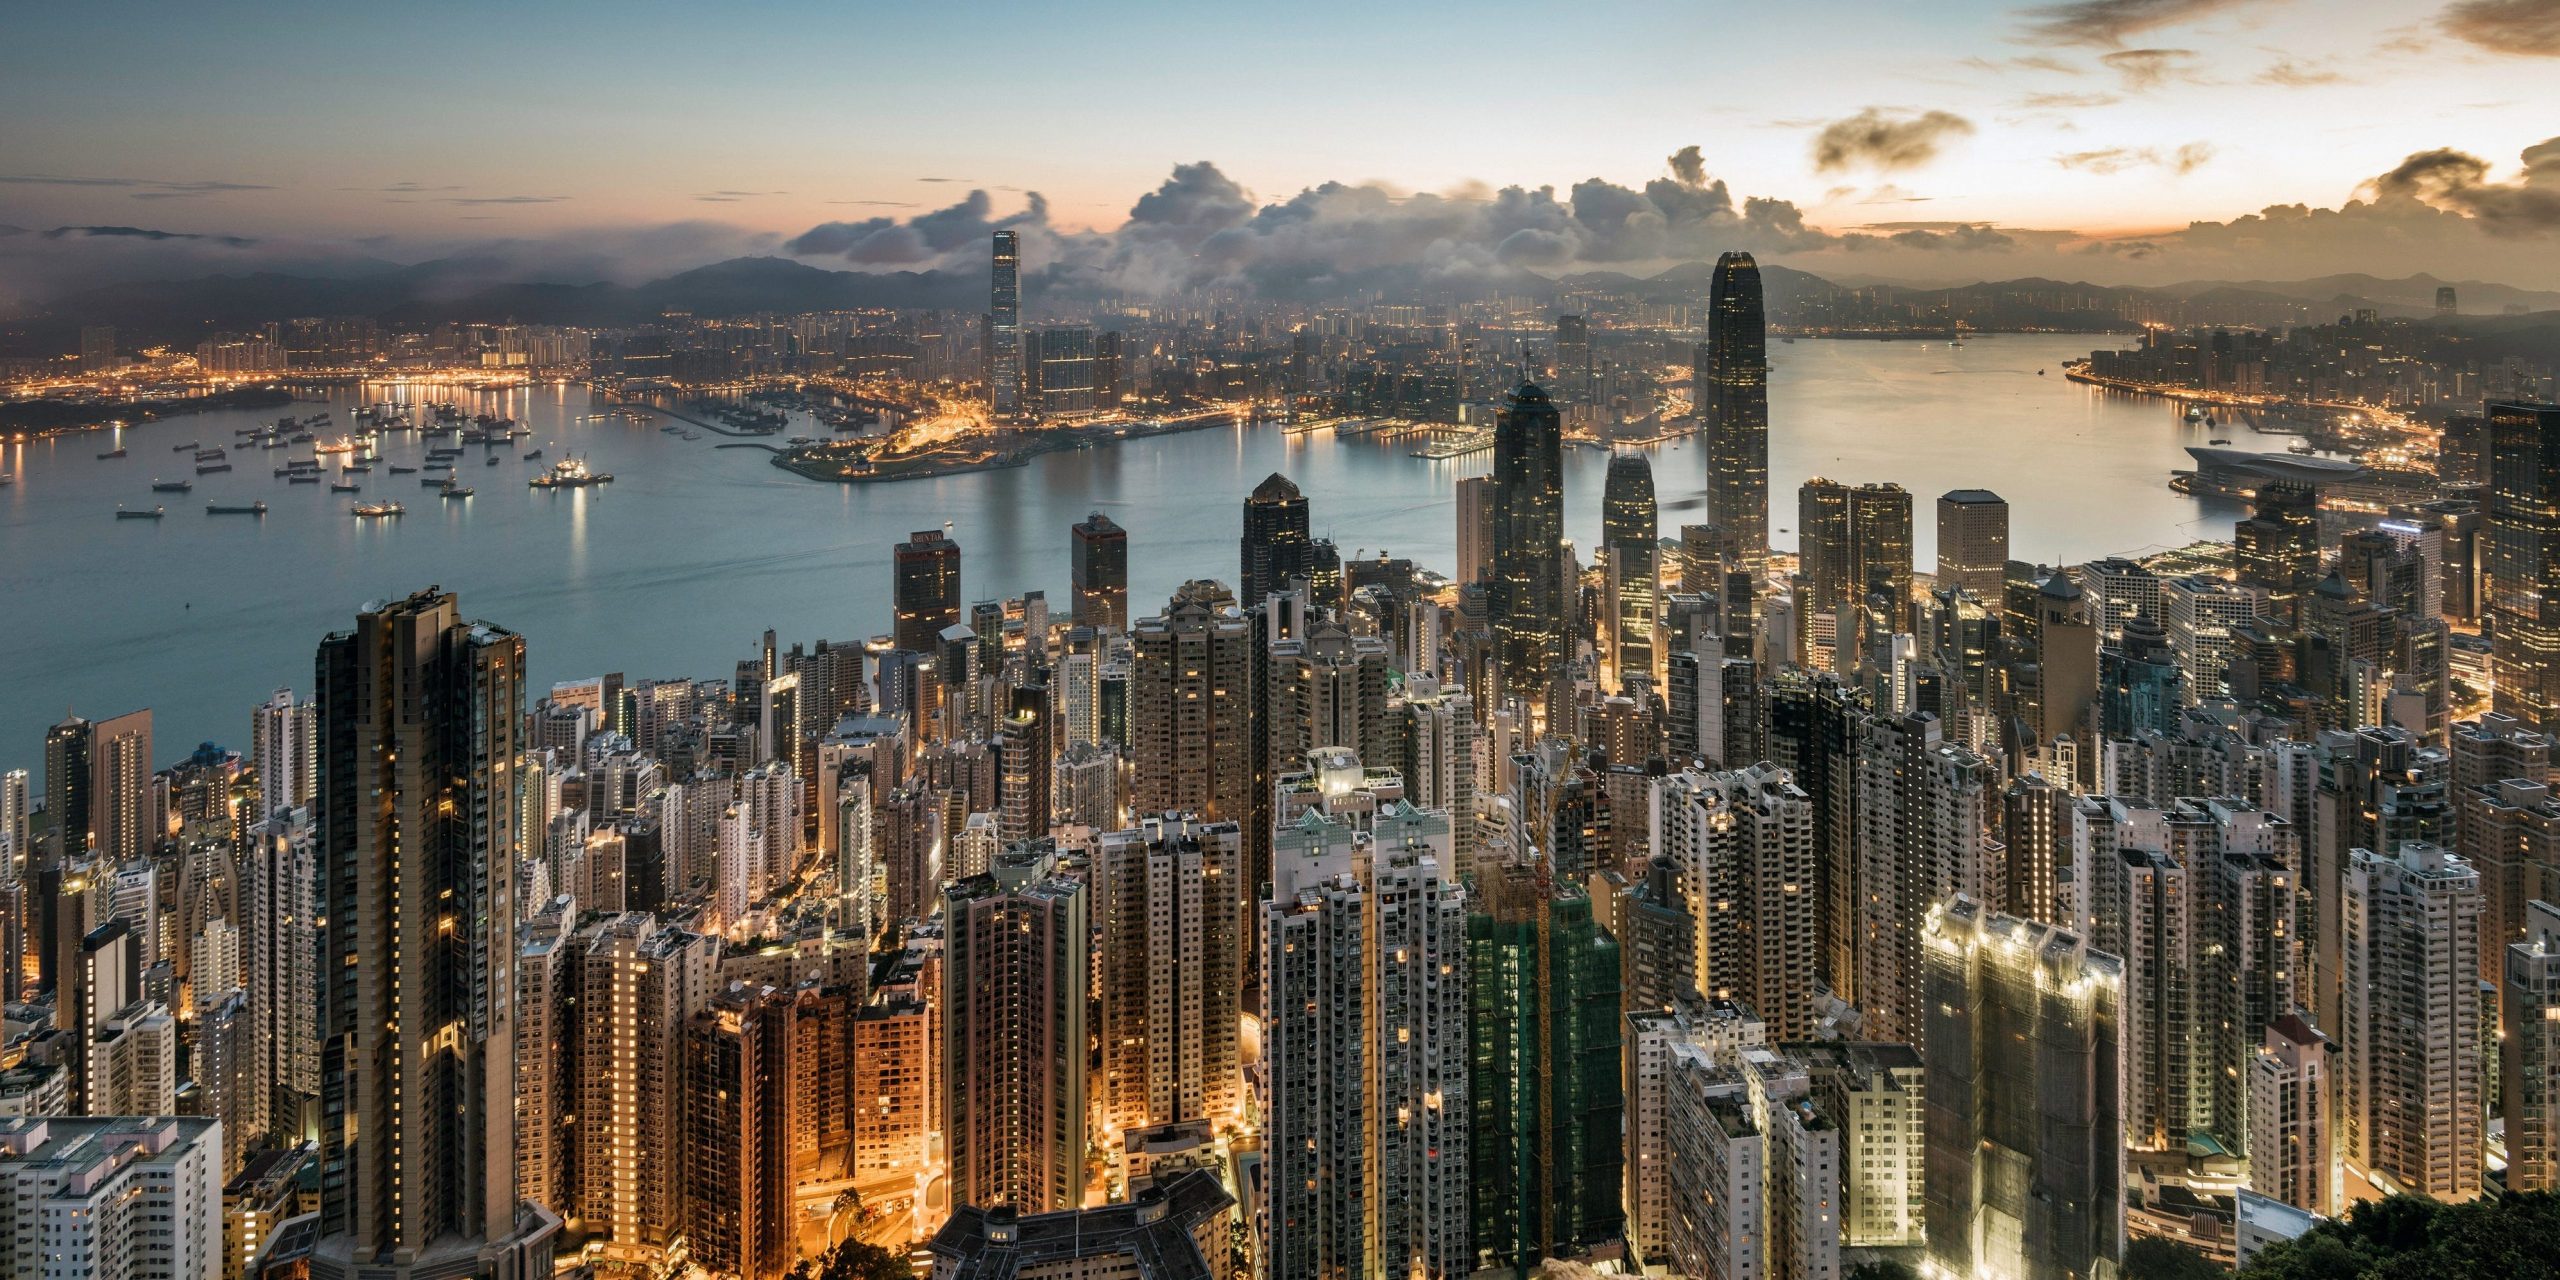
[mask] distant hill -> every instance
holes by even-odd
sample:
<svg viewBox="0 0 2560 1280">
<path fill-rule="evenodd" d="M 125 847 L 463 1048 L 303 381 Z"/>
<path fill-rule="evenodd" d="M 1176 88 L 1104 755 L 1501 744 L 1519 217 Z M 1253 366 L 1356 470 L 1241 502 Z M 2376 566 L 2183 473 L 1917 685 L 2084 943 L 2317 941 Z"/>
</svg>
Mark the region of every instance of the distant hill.
<svg viewBox="0 0 2560 1280">
<path fill-rule="evenodd" d="M 2189 281 L 2160 287 L 2153 292 L 2189 298 L 2236 289 L 2300 301 L 2348 303 L 2375 307 L 2389 314 L 2432 315 L 2436 290 L 2449 283 L 2456 289 L 2458 304 L 2467 315 L 2495 315 L 2516 304 L 2534 311 L 2560 309 L 2560 293 L 2528 290 L 2482 281 L 2448 281 L 2423 273 L 2395 280 L 2359 273 L 2347 273 L 2294 281 Z"/>
</svg>

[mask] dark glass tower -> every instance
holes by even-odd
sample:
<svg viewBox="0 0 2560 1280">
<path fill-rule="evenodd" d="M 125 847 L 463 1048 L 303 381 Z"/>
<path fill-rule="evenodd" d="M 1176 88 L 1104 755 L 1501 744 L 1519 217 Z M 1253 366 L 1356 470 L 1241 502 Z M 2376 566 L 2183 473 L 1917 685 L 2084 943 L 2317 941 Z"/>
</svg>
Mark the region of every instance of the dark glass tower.
<svg viewBox="0 0 2560 1280">
<path fill-rule="evenodd" d="M 1608 466 L 1603 491 L 1603 541 L 1612 555 L 1621 546 L 1638 545 L 1650 548 L 1658 544 L 1658 522 L 1656 493 L 1649 461 L 1643 454 L 1629 452 L 1612 455 Z"/>
<path fill-rule="evenodd" d="M 1241 606 L 1252 609 L 1268 594 L 1286 589 L 1290 579 L 1306 574 L 1311 543 L 1308 504 L 1298 486 L 1276 471 L 1258 486 L 1244 503 L 1239 588 Z"/>
<path fill-rule="evenodd" d="M 2487 405 L 2491 439 L 2490 479 L 2487 504 L 2487 605 L 2493 627 L 2492 669 L 2495 709 L 2547 734 L 2560 729 L 2560 405 L 2507 402 Z"/>
<path fill-rule="evenodd" d="M 2234 532 L 2236 580 L 2240 585 L 2259 588 L 2267 594 L 2270 614 L 2288 622 L 2295 619 L 2302 598 L 2317 580 L 2322 557 L 2315 491 L 2306 485 L 2275 481 L 2260 487 L 2255 494 L 2253 515 L 2235 524 Z"/>
<path fill-rule="evenodd" d="M 991 292 L 988 333 L 989 346 L 988 359 L 991 404 L 998 414 L 1008 414 L 1019 410 L 1022 379 L 1019 307 L 1019 234 L 1008 229 L 993 232 Z"/>
<path fill-rule="evenodd" d="M 1075 625 L 1126 631 L 1128 624 L 1128 532 L 1107 516 L 1098 512 L 1072 527 L 1072 615 Z"/>
<path fill-rule="evenodd" d="M 910 539 L 897 545 L 894 555 L 893 601 L 895 613 L 894 639 L 897 649 L 919 652 L 934 652 L 944 629 L 960 621 L 961 549 L 957 542 L 938 529 L 912 532 Z"/>
<path fill-rule="evenodd" d="M 1731 541 L 1757 583 L 1765 572 L 1769 551 L 1767 366 L 1764 305 L 1760 275 L 1750 254 L 1735 252 L 1720 256 L 1711 282 L 1709 339 L 1697 382 L 1706 399 L 1697 407 L 1703 419 L 1708 460 L 1708 495 L 1711 517 Z"/>
<path fill-rule="evenodd" d="M 1655 636 L 1660 581 L 1657 503 L 1649 460 L 1641 453 L 1619 453 L 1610 459 L 1603 491 L 1603 546 L 1607 567 L 1605 651 L 1620 690 L 1640 676 L 1658 685 L 1660 661 Z"/>
<path fill-rule="evenodd" d="M 1560 414 L 1544 390 L 1524 381 L 1496 418 L 1494 455 L 1492 615 L 1504 693 L 1537 704 L 1542 702 L 1551 677 L 1563 660 L 1565 631 Z"/>
</svg>

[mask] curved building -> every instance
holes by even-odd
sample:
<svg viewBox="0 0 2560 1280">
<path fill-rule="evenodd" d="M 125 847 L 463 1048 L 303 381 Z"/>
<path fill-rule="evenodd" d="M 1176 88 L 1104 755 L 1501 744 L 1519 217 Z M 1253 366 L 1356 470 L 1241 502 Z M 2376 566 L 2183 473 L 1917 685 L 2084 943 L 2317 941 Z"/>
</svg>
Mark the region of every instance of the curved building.
<svg viewBox="0 0 2560 1280">
<path fill-rule="evenodd" d="M 1709 336 L 1696 372 L 1697 409 L 1703 425 L 1708 462 L 1707 484 L 1710 516 L 1751 571 L 1755 585 L 1765 573 L 1769 550 L 1767 357 L 1762 283 L 1753 257 L 1745 252 L 1721 254 L 1711 281 Z"/>
</svg>

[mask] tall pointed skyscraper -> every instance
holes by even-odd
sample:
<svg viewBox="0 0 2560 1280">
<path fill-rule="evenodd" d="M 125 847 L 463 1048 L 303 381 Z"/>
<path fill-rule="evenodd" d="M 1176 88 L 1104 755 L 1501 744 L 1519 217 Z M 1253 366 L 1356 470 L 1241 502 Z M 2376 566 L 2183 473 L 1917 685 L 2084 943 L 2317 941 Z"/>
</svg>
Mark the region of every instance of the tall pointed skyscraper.
<svg viewBox="0 0 2560 1280">
<path fill-rule="evenodd" d="M 323 639 L 316 660 L 320 774 L 316 813 L 325 887 L 322 978 L 320 1241 L 312 1260 L 315 1277 L 379 1279 L 462 1276 L 528 1280 L 549 1275 L 557 1216 L 518 1199 L 515 1186 L 514 959 L 524 782 L 522 764 L 524 641 L 490 624 L 463 621 L 454 596 L 433 589 L 361 612 L 354 630 Z"/>
<path fill-rule="evenodd" d="M 1019 234 L 1008 229 L 993 232 L 991 294 L 988 326 L 990 399 L 995 413 L 1009 414 L 1019 410 L 1022 375 L 1019 304 Z"/>
<path fill-rule="evenodd" d="M 1541 705 L 1553 674 L 1565 658 L 1565 635 L 1560 414 L 1544 390 L 1524 381 L 1512 395 L 1495 422 L 1492 609 L 1503 690 L 1508 695 Z"/>
<path fill-rule="evenodd" d="M 1710 331 L 1696 385 L 1706 396 L 1698 408 L 1703 421 L 1708 460 L 1707 484 L 1711 519 L 1730 539 L 1757 582 L 1766 570 L 1769 547 L 1768 482 L 1768 421 L 1765 313 L 1760 275 L 1751 254 L 1730 251 L 1720 256 L 1710 287 Z"/>
</svg>

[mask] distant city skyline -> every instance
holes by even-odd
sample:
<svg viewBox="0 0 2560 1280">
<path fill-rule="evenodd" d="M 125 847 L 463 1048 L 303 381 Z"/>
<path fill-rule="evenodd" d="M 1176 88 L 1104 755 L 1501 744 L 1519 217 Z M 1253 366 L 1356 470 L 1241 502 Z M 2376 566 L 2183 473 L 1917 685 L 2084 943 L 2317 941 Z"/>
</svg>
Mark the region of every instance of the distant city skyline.
<svg viewBox="0 0 2560 1280">
<path fill-rule="evenodd" d="M 1459 272 L 1494 263 L 1540 272 L 1653 268 L 1734 248 L 1831 274 L 1925 280 L 2051 276 L 2107 282 L 2368 270 L 2560 285 L 2544 87 L 2560 46 L 2530 4 L 2290 5 L 2253 0 L 2093 0 L 2079 4 L 1731 12 L 1646 2 L 1604 6 L 1550 32 L 1551 13 L 1499 5 L 1458 24 L 1426 9 L 1231 11 L 1204 25 L 1152 4 L 1070 16 L 1010 5 L 634 14 L 565 7 L 491 28 L 468 16 L 312 9 L 268 24 L 146 4 L 110 47 L 78 38 L 82 14 L 29 12 L 0 63 L 0 104 L 21 127 L 0 149 L 0 247 L 0 304 L 20 303 L 85 279 L 489 253 L 531 278 L 632 278 L 754 252 L 870 271 L 944 267 L 1000 224 L 1024 229 L 1026 280 L 1067 256 L 1107 259 L 1133 289 L 1251 276 L 1255 266 L 1381 253 Z M 1213 233 L 1226 236 L 1189 279 L 1163 280 L 1146 246 L 1178 241 L 1188 262 Z M 1524 59 L 1550 93 L 1492 93 L 1490 75 Z M 972 52 L 985 39 L 1039 54 L 997 64 Z"/>
</svg>

